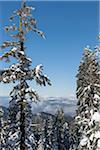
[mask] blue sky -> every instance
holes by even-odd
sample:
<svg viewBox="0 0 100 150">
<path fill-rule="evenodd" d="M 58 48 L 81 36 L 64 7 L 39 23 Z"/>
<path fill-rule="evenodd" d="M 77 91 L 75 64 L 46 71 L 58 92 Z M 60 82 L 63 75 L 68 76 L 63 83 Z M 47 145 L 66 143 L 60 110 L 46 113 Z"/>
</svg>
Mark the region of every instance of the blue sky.
<svg viewBox="0 0 100 150">
<path fill-rule="evenodd" d="M 86 45 L 90 45 L 91 47 L 95 46 L 97 41 L 96 37 L 99 32 L 99 6 L 98 1 L 60 1 L 58 2 L 54 1 L 34 2 L 28 3 L 36 8 L 33 12 L 33 16 L 37 19 L 37 25 L 40 29 L 44 31 L 46 36 L 46 40 L 42 39 L 33 33 L 28 34 L 27 37 L 28 38 L 26 43 L 27 47 L 27 52 L 28 56 L 32 58 L 33 62 L 32 65 L 33 67 L 41 63 L 44 65 L 44 71 L 50 78 L 52 82 L 52 86 L 42 87 L 38 87 L 33 81 L 29 84 L 39 93 L 40 96 L 61 96 L 68 97 L 71 95 L 75 95 L 76 85 L 76 76 L 79 64 L 83 53 L 83 49 Z M 12 11 L 20 7 L 20 2 L 9 2 L 0 2 L 0 44 L 5 40 L 9 40 L 9 36 L 2 31 L 2 27 L 9 24 L 8 19 Z M 13 84 L 8 85 L 6 84 L 0 84 L 0 95 L 8 95 L 10 90 L 12 89 Z M 7 67 L 7 66 L 4 62 L 0 62 L 0 68 Z M 0 52 L 0 56 L 1 54 L 3 52 Z"/>
</svg>

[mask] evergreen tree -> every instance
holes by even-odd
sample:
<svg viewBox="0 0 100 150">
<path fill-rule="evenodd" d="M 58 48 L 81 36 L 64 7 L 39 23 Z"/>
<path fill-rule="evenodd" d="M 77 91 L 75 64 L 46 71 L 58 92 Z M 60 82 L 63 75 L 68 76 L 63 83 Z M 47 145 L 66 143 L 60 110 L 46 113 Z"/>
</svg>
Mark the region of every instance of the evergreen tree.
<svg viewBox="0 0 100 150">
<path fill-rule="evenodd" d="M 6 138 L 7 128 L 7 124 L 5 120 L 4 119 L 4 112 L 1 106 L 0 107 L 0 149 L 5 150 L 6 150 L 7 146 Z"/>
<path fill-rule="evenodd" d="M 44 121 L 44 125 L 43 129 L 44 127 L 43 132 L 43 140 L 44 150 L 52 150 L 51 136 L 52 128 L 52 118 L 51 117 L 47 117 Z"/>
<path fill-rule="evenodd" d="M 38 144 L 38 150 L 54 150 L 52 148 L 51 137 L 52 129 L 52 125 L 53 121 L 51 116 L 50 116 L 46 117 L 46 118 L 42 120 L 41 129 L 40 138 Z"/>
<path fill-rule="evenodd" d="M 64 118 L 64 114 L 63 109 L 62 109 L 58 110 L 58 111 L 55 118 L 52 128 L 52 139 L 51 137 L 52 141 L 52 150 L 68 150 L 69 148 L 69 131 L 67 122 L 65 122 Z"/>
<path fill-rule="evenodd" d="M 77 91 L 78 107 L 76 119 L 76 123 L 78 124 L 80 136 L 79 140 L 79 144 L 78 149 L 81 150 L 100 150 L 100 58 L 99 56 L 100 52 L 100 48 L 98 47 L 95 48 L 95 51 L 90 51 L 92 50 L 88 47 L 86 48 L 85 48 L 81 64 L 80 63 L 79 70 L 77 76 Z"/>
<path fill-rule="evenodd" d="M 67 122 L 65 122 L 63 126 L 64 130 L 64 141 L 63 139 L 64 143 L 64 148 L 65 150 L 69 150 L 70 146 L 70 137 L 69 130 L 69 126 Z"/>
<path fill-rule="evenodd" d="M 0 58 L 0 60 L 1 60 L 5 59 L 7 63 L 8 62 L 10 61 L 10 57 L 12 57 L 16 59 L 16 63 L 3 70 L 0 70 L 0 80 L 4 83 L 9 83 L 13 82 L 14 84 L 17 80 L 18 83 L 13 89 L 10 94 L 11 99 L 9 105 L 9 123 L 8 142 L 7 140 L 9 150 L 26 150 L 24 149 L 34 150 L 36 149 L 35 145 L 36 147 L 34 136 L 31 126 L 32 125 L 31 118 L 31 108 L 30 101 L 36 101 L 38 98 L 38 94 L 28 85 L 27 80 L 35 80 L 37 84 L 41 85 L 46 86 L 46 83 L 50 85 L 51 85 L 50 81 L 46 75 L 43 75 L 42 70 L 43 72 L 43 67 L 41 64 L 36 66 L 35 68 L 31 69 L 30 66 L 32 62 L 31 59 L 26 56 L 25 45 L 26 37 L 26 33 L 29 31 L 33 31 L 40 35 L 41 37 L 45 38 L 44 33 L 41 31 L 37 29 L 37 24 L 36 20 L 32 16 L 31 11 L 35 9 L 26 5 L 26 1 L 24 0 L 23 0 L 21 8 L 16 11 L 15 10 L 10 18 L 10 21 L 15 21 L 15 22 L 16 23 L 11 26 L 6 26 L 5 29 L 8 33 L 9 32 L 13 31 L 14 34 L 10 36 L 16 40 L 10 41 L 5 41 L 1 46 L 2 49 L 7 48 L 7 50 L 10 49 L 9 51 L 4 53 Z M 17 27 L 18 23 L 19 21 L 19 27 L 18 25 Z M 16 16 L 16 20 L 15 19 Z"/>
<path fill-rule="evenodd" d="M 70 140 L 69 136 L 70 136 L 69 132 L 69 128 L 68 123 L 64 121 L 64 113 L 62 109 L 61 109 L 57 112 L 56 116 L 49 116 L 44 119 L 43 120 L 41 126 L 41 131 L 40 138 L 38 142 L 38 146 L 37 150 L 61 150 L 59 149 L 64 150 L 69 150 L 70 145 L 70 141 L 68 140 Z"/>
<path fill-rule="evenodd" d="M 57 138 L 56 136 L 57 140 L 57 144 L 58 150 L 62 150 L 60 149 L 64 150 L 64 140 L 63 142 L 64 136 L 64 131 L 63 127 L 64 121 L 64 114 L 63 109 L 59 110 L 58 109 L 58 113 L 56 117 L 57 122 L 56 125 L 56 132 Z"/>
<path fill-rule="evenodd" d="M 72 123 L 68 126 L 70 126 L 69 131 L 69 143 L 70 145 L 69 148 L 70 146 L 69 150 L 78 150 L 79 141 L 80 135 L 79 131 L 79 127 L 75 121 L 74 119 L 73 122 L 70 122 Z"/>
<path fill-rule="evenodd" d="M 36 143 L 36 150 L 43 150 L 43 120 L 41 116 L 41 114 L 38 114 L 37 118 L 36 119 L 36 127 L 35 125 L 36 128 L 34 130 L 35 137 L 36 141 L 35 139 Z"/>
</svg>

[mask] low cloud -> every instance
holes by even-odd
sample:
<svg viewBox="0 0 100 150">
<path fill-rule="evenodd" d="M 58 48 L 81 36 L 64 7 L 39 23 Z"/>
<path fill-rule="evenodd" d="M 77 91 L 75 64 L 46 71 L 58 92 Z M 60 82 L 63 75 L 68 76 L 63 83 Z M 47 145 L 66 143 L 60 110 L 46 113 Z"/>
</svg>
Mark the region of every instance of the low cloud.
<svg viewBox="0 0 100 150">
<path fill-rule="evenodd" d="M 55 114 L 56 113 L 58 109 L 63 108 L 63 109 L 65 113 L 65 114 L 74 116 L 75 115 L 76 105 L 77 102 L 75 98 L 74 97 L 72 98 L 54 97 L 47 97 L 45 98 L 41 98 L 41 101 L 37 102 L 38 103 L 33 103 L 32 106 L 32 112 L 35 114 L 41 112 L 46 112 L 51 114 Z M 8 97 L 0 97 L 0 105 L 7 107 L 8 107 L 9 102 Z"/>
</svg>

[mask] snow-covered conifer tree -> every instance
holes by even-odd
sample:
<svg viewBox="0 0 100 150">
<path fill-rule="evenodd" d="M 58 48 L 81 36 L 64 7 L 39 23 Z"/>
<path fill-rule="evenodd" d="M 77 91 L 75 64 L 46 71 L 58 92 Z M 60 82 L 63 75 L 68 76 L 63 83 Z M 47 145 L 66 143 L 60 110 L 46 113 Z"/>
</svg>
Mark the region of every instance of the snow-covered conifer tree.
<svg viewBox="0 0 100 150">
<path fill-rule="evenodd" d="M 52 144 L 51 139 L 52 141 L 51 137 L 52 129 L 52 119 L 53 118 L 49 117 L 44 120 L 43 133 L 43 142 L 44 150 L 52 150 Z"/>
<path fill-rule="evenodd" d="M 57 112 L 56 116 L 54 120 L 54 122 L 52 126 L 52 135 L 51 133 L 52 137 L 51 140 L 52 138 L 52 150 L 66 150 L 69 146 L 69 134 L 68 129 L 69 131 L 67 122 L 64 121 L 64 114 L 63 109 L 59 109 Z"/>
<path fill-rule="evenodd" d="M 37 84 L 41 85 L 46 86 L 46 83 L 50 85 L 51 85 L 50 81 L 46 75 L 43 75 L 42 70 L 43 72 L 43 67 L 41 64 L 32 69 L 30 67 L 32 60 L 26 56 L 26 49 L 25 45 L 26 39 L 26 35 L 28 31 L 32 31 L 37 33 L 38 34 L 43 38 L 45 38 L 44 33 L 41 31 L 37 29 L 37 23 L 35 19 L 32 15 L 31 13 L 34 8 L 26 5 L 26 1 L 24 0 L 23 0 L 21 8 L 13 12 L 12 17 L 11 15 L 10 20 L 11 22 L 16 21 L 14 22 L 16 23 L 11 26 L 7 26 L 6 25 L 5 30 L 10 33 L 13 31 L 13 35 L 12 33 L 11 36 L 14 40 L 10 41 L 5 41 L 1 46 L 2 49 L 7 48 L 7 52 L 4 53 L 0 58 L 0 60 L 5 60 L 9 62 L 11 57 L 16 59 L 16 63 L 3 70 L 0 70 L 0 81 L 4 83 L 12 83 L 10 82 L 16 83 L 16 80 L 18 84 L 14 87 L 10 93 L 10 97 L 11 97 L 9 105 L 9 125 L 8 138 L 7 142 L 9 150 L 34 150 L 36 149 L 35 145 L 36 146 L 35 142 L 34 135 L 32 132 L 31 125 L 31 108 L 30 101 L 36 101 L 38 98 L 38 94 L 28 85 L 27 80 L 35 80 Z"/>
<path fill-rule="evenodd" d="M 37 116 L 35 120 L 33 122 L 33 130 L 35 138 L 36 148 L 36 150 L 43 150 L 43 126 L 44 122 L 42 117 L 40 113 L 38 114 L 37 115 Z"/>
<path fill-rule="evenodd" d="M 69 126 L 70 127 L 69 130 L 69 142 L 70 146 L 69 150 L 78 150 L 79 141 L 80 135 L 79 131 L 79 127 L 75 121 L 75 120 L 72 122 L 71 123 Z"/>
<path fill-rule="evenodd" d="M 79 143 L 78 150 L 100 150 L 100 56 L 100 48 L 98 47 L 95 48 L 95 51 L 93 51 L 88 47 L 86 48 L 85 48 L 81 64 L 80 63 L 79 70 L 77 76 L 77 91 L 78 107 L 76 119 L 75 119 L 79 127 L 80 138 Z"/>
<path fill-rule="evenodd" d="M 48 118 L 43 119 L 41 126 L 41 130 L 40 137 L 38 144 L 38 149 L 36 150 L 53 150 L 52 147 L 52 135 L 51 137 L 52 130 L 52 126 L 53 120 L 51 116 L 46 117 Z"/>
<path fill-rule="evenodd" d="M 7 147 L 6 138 L 7 128 L 7 124 L 5 120 L 4 122 L 4 112 L 1 106 L 0 107 L 0 148 L 1 150 L 5 150 Z"/>
<path fill-rule="evenodd" d="M 63 144 L 64 142 L 64 150 L 69 150 L 70 146 L 70 137 L 69 130 L 69 126 L 67 122 L 65 122 L 63 126 L 64 132 L 64 137 L 63 142 L 64 140 Z"/>
</svg>

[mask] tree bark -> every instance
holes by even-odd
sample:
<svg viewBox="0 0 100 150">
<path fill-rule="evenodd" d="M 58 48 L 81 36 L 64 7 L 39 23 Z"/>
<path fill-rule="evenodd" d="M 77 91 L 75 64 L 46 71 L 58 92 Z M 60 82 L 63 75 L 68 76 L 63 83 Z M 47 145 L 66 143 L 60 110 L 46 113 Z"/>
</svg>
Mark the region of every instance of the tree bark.
<svg viewBox="0 0 100 150">
<path fill-rule="evenodd" d="M 20 118 L 20 127 L 21 137 L 20 150 L 25 150 L 25 113 L 23 105 L 24 95 L 21 95 L 20 108 L 21 109 L 20 112 L 21 110 L 20 115 L 21 115 Z M 21 44 L 21 51 L 24 51 L 24 45 L 23 47 L 24 43 L 22 41 Z M 21 85 L 23 80 L 23 79 L 21 79 L 20 82 Z"/>
</svg>

